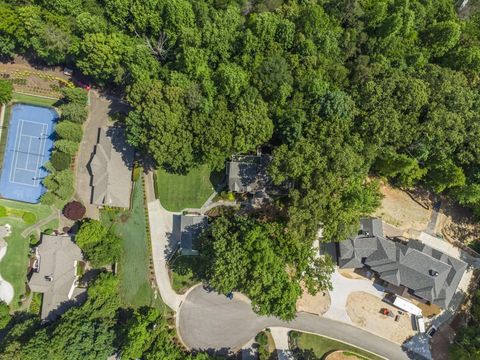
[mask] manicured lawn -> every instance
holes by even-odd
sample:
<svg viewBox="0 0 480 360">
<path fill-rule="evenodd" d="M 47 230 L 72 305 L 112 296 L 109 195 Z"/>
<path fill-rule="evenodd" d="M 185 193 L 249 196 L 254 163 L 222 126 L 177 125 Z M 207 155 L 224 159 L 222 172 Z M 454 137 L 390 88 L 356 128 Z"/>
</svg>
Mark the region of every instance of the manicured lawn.
<svg viewBox="0 0 480 360">
<path fill-rule="evenodd" d="M 13 92 L 13 101 L 16 102 L 20 102 L 34 105 L 45 106 L 50 106 L 50 107 L 54 106 L 54 104 L 58 102 L 58 99 L 53 99 L 45 98 L 37 96 L 27 95 Z"/>
<path fill-rule="evenodd" d="M 19 307 L 18 303 L 20 298 L 25 292 L 25 286 L 28 264 L 29 238 L 23 238 L 20 233 L 31 225 L 24 222 L 21 218 L 15 217 L 2 217 L 0 220 L 0 225 L 9 224 L 12 226 L 12 232 L 10 236 L 6 238 L 8 244 L 6 256 L 0 262 L 0 273 L 5 280 L 11 283 L 14 289 L 15 293 L 14 299 L 10 305 L 13 310 Z M 38 204 L 28 204 L 2 199 L 0 199 L 0 205 L 12 209 L 31 212 L 35 214 L 38 221 L 50 215 L 52 211 L 50 207 Z"/>
<path fill-rule="evenodd" d="M 200 208 L 214 191 L 214 183 L 216 179 L 211 179 L 211 171 L 208 166 L 204 165 L 197 168 L 193 169 L 186 175 L 171 174 L 162 169 L 156 171 L 156 187 L 157 195 L 163 207 L 170 211 L 180 211 L 186 208 Z"/>
<path fill-rule="evenodd" d="M 149 282 L 149 264 L 150 254 L 149 241 L 146 230 L 146 217 L 143 199 L 144 193 L 142 181 L 137 181 L 134 189 L 132 210 L 128 211 L 106 211 L 102 212 L 102 221 L 106 224 L 113 222 L 115 233 L 121 238 L 123 250 L 121 258 L 118 265 L 118 272 L 120 280 L 120 292 L 123 302 L 128 306 L 138 307 L 146 305 L 155 306 L 162 306 L 161 298 L 155 299 L 154 294 Z"/>
<path fill-rule="evenodd" d="M 351 355 L 358 357 L 359 359 L 376 360 L 381 360 L 384 359 L 374 354 L 344 343 L 324 337 L 305 333 L 291 332 L 290 337 L 296 337 L 292 334 L 298 334 L 298 338 L 294 341 L 297 346 L 296 352 L 304 359 L 314 359 L 316 358 L 321 359 L 328 353 L 335 350 L 342 350 Z"/>
<path fill-rule="evenodd" d="M 199 263 L 200 258 L 197 256 L 183 256 L 179 255 L 173 259 L 169 265 L 170 267 L 170 274 L 172 287 L 176 293 L 182 294 L 186 292 L 189 288 L 201 281 L 198 277 L 194 275 L 200 264 Z"/>
</svg>

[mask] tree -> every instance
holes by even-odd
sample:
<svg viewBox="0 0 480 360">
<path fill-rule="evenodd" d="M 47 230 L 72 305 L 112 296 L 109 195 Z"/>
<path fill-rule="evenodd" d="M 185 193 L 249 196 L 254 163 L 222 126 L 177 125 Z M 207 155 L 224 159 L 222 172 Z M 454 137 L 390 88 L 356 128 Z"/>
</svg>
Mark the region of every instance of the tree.
<svg viewBox="0 0 480 360">
<path fill-rule="evenodd" d="M 72 161 L 72 156 L 63 152 L 55 151 L 51 156 L 50 161 L 53 166 L 57 171 L 61 171 L 69 168 Z"/>
<path fill-rule="evenodd" d="M 59 108 L 61 112 L 61 117 L 63 121 L 68 121 L 74 123 L 82 124 L 87 119 L 88 113 L 87 109 L 86 109 L 85 105 L 78 103 L 73 102 L 71 103 L 62 104 Z"/>
<path fill-rule="evenodd" d="M 427 184 L 437 193 L 442 193 L 445 189 L 457 187 L 465 185 L 466 179 L 465 175 L 462 169 L 456 165 L 450 160 L 435 164 L 428 169 L 427 180 Z"/>
<path fill-rule="evenodd" d="M 55 141 L 54 146 L 57 151 L 73 156 L 78 150 L 79 145 L 78 142 L 62 139 L 60 139 Z"/>
<path fill-rule="evenodd" d="M 63 213 L 65 217 L 69 219 L 74 221 L 79 220 L 83 218 L 86 212 L 86 210 L 85 206 L 81 203 L 77 201 L 74 201 L 67 203 L 63 209 Z"/>
<path fill-rule="evenodd" d="M 247 72 L 238 65 L 231 63 L 223 63 L 218 66 L 216 75 L 220 93 L 223 95 L 228 96 L 234 98 L 238 97 L 242 90 L 246 88 L 248 84 L 248 76 Z"/>
<path fill-rule="evenodd" d="M 102 225 L 101 221 L 90 219 L 83 222 L 76 236 L 75 240 L 77 244 L 82 250 L 92 265 L 97 267 L 112 263 L 118 259 L 120 255 L 121 249 L 120 239 L 111 231 Z"/>
<path fill-rule="evenodd" d="M 74 104 L 86 106 L 88 102 L 88 95 L 87 91 L 81 88 L 76 87 L 70 88 L 67 87 L 62 89 L 63 99 L 66 103 L 74 103 Z"/>
<path fill-rule="evenodd" d="M 0 80 L 0 105 L 5 104 L 11 101 L 12 99 L 13 85 L 9 82 L 4 80 Z"/>
<path fill-rule="evenodd" d="M 423 40 L 426 45 L 430 48 L 431 52 L 434 57 L 440 57 L 444 55 L 457 44 L 460 39 L 461 31 L 460 26 L 457 22 L 453 21 L 445 21 L 443 22 L 439 22 L 428 27 L 423 35 Z"/>
<path fill-rule="evenodd" d="M 75 123 L 68 121 L 62 121 L 56 125 L 55 130 L 56 134 L 62 139 L 72 141 L 77 143 L 81 142 L 83 134 L 82 128 L 80 124 Z"/>
<path fill-rule="evenodd" d="M 10 310 L 8 306 L 5 302 L 1 301 L 0 302 L 0 329 L 4 329 L 9 323 L 11 319 Z"/>
</svg>

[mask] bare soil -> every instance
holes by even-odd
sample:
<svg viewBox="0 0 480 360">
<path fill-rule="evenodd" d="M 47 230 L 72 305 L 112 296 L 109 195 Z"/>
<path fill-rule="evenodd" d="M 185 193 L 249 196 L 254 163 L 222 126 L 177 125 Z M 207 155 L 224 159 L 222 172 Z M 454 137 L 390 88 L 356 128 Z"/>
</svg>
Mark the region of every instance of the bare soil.
<svg viewBox="0 0 480 360">
<path fill-rule="evenodd" d="M 366 274 L 362 274 L 362 269 L 340 269 L 339 267 L 338 272 L 344 277 L 350 279 L 355 279 L 364 280 L 369 279 L 364 275 Z"/>
<path fill-rule="evenodd" d="M 442 204 L 441 214 L 437 226 L 437 230 L 442 232 L 447 237 L 461 242 L 469 246 L 471 243 L 480 239 L 480 223 L 475 218 L 472 212 L 466 208 L 454 203 L 455 202 L 444 200 Z"/>
<path fill-rule="evenodd" d="M 321 291 L 317 293 L 317 294 L 313 296 L 308 293 L 306 289 L 302 286 L 303 291 L 302 296 L 297 302 L 297 311 L 301 311 L 310 313 L 318 315 L 323 315 L 329 308 L 331 303 L 331 299 L 328 291 L 323 292 Z"/>
<path fill-rule="evenodd" d="M 383 307 L 389 309 L 394 315 L 398 315 L 398 309 L 391 305 L 384 302 L 375 296 L 362 292 L 354 292 L 348 297 L 346 309 L 347 313 L 354 324 L 368 331 L 388 339 L 396 343 L 401 344 L 406 340 L 415 334 L 412 325 L 411 316 L 405 313 L 401 315 L 398 322 L 394 321 L 394 318 L 381 314 L 380 311 Z"/>
<path fill-rule="evenodd" d="M 412 229 L 419 231 L 426 229 L 431 217 L 432 212 L 431 207 L 432 202 L 428 193 L 418 189 L 411 197 L 404 191 L 392 187 L 386 183 L 380 182 L 380 191 L 384 197 L 383 198 L 380 206 L 372 215 L 382 218 L 384 222 L 394 225 L 398 229 L 405 231 Z M 416 201 L 411 198 L 414 197 Z"/>
<path fill-rule="evenodd" d="M 408 300 L 418 307 L 422 310 L 422 315 L 427 318 L 431 318 L 441 313 L 443 311 L 442 310 L 439 306 L 435 304 L 431 304 L 429 305 L 416 300 L 412 297 L 411 296 Z"/>
</svg>

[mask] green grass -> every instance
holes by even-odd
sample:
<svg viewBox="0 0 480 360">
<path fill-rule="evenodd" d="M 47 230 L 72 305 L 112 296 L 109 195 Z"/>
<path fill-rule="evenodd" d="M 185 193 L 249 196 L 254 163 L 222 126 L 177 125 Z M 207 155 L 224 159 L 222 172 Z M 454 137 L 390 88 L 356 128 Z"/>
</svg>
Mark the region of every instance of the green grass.
<svg viewBox="0 0 480 360">
<path fill-rule="evenodd" d="M 342 350 L 356 356 L 360 359 L 375 360 L 382 360 L 384 359 L 372 353 L 344 343 L 321 336 L 304 333 L 295 333 L 299 334 L 296 343 L 299 350 L 303 352 L 303 357 L 306 359 L 313 359 L 312 355 L 319 359 L 321 359 L 330 352 L 336 350 Z"/>
<path fill-rule="evenodd" d="M 193 169 L 186 175 L 171 174 L 162 169 L 156 171 L 156 187 L 157 195 L 163 207 L 170 211 L 180 211 L 186 208 L 200 208 L 214 191 L 214 184 L 211 180 L 211 170 L 206 164 L 194 169 Z M 213 179 L 214 183 L 217 180 Z"/>
<path fill-rule="evenodd" d="M 196 256 L 186 256 L 178 255 L 171 261 L 170 266 L 170 274 L 172 287 L 176 293 L 182 294 L 186 292 L 189 288 L 201 281 L 198 277 L 194 275 L 199 266 L 200 257 Z"/>
<path fill-rule="evenodd" d="M 32 95 L 27 95 L 13 92 L 13 102 L 18 102 L 35 105 L 53 107 L 56 102 L 57 104 L 58 100 L 59 99 L 50 99 Z"/>
<path fill-rule="evenodd" d="M 6 238 L 8 244 L 6 256 L 0 262 L 0 273 L 4 279 L 12 284 L 15 293 L 13 301 L 10 305 L 13 310 L 18 309 L 19 305 L 18 303 L 20 298 L 25 292 L 25 286 L 28 264 L 29 242 L 29 238 L 23 238 L 20 233 L 31 225 L 27 224 L 20 218 L 7 216 L 0 218 L 0 225 L 9 224 L 12 226 L 12 232 L 10 236 Z M 30 204 L 0 199 L 0 206 L 4 206 L 7 208 L 25 212 L 26 211 L 34 213 L 38 221 L 48 216 L 52 213 L 52 209 L 48 206 L 37 204 Z"/>
<path fill-rule="evenodd" d="M 132 209 L 129 211 L 123 211 L 110 209 L 102 212 L 101 220 L 107 226 L 113 222 L 114 231 L 121 238 L 123 250 L 121 258 L 118 264 L 118 272 L 120 280 L 120 292 L 122 300 L 126 306 L 138 307 L 147 305 L 152 306 L 164 306 L 160 298 L 154 299 L 154 293 L 149 282 L 149 264 L 150 254 L 149 241 L 146 230 L 146 215 L 144 205 L 144 191 L 142 182 L 138 181 L 135 185 L 133 196 Z"/>
</svg>

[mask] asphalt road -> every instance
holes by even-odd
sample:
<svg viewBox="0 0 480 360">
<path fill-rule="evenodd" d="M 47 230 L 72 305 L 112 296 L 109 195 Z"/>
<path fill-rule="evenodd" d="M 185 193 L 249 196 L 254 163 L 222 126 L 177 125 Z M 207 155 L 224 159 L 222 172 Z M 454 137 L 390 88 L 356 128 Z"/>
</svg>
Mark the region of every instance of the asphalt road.
<svg viewBox="0 0 480 360">
<path fill-rule="evenodd" d="M 238 350 L 261 330 L 267 327 L 276 326 L 282 326 L 303 331 L 310 332 L 340 340 L 371 351 L 388 359 L 397 360 L 409 359 L 407 355 L 399 345 L 350 325 L 314 315 L 299 313 L 296 319 L 290 322 L 286 322 L 270 317 L 260 317 L 253 312 L 249 303 L 239 299 L 228 300 L 225 296 L 214 293 L 208 293 L 200 286 L 192 290 L 181 305 L 178 317 L 178 330 L 183 341 L 190 349 L 214 351 L 218 353 L 226 353 Z"/>
</svg>

